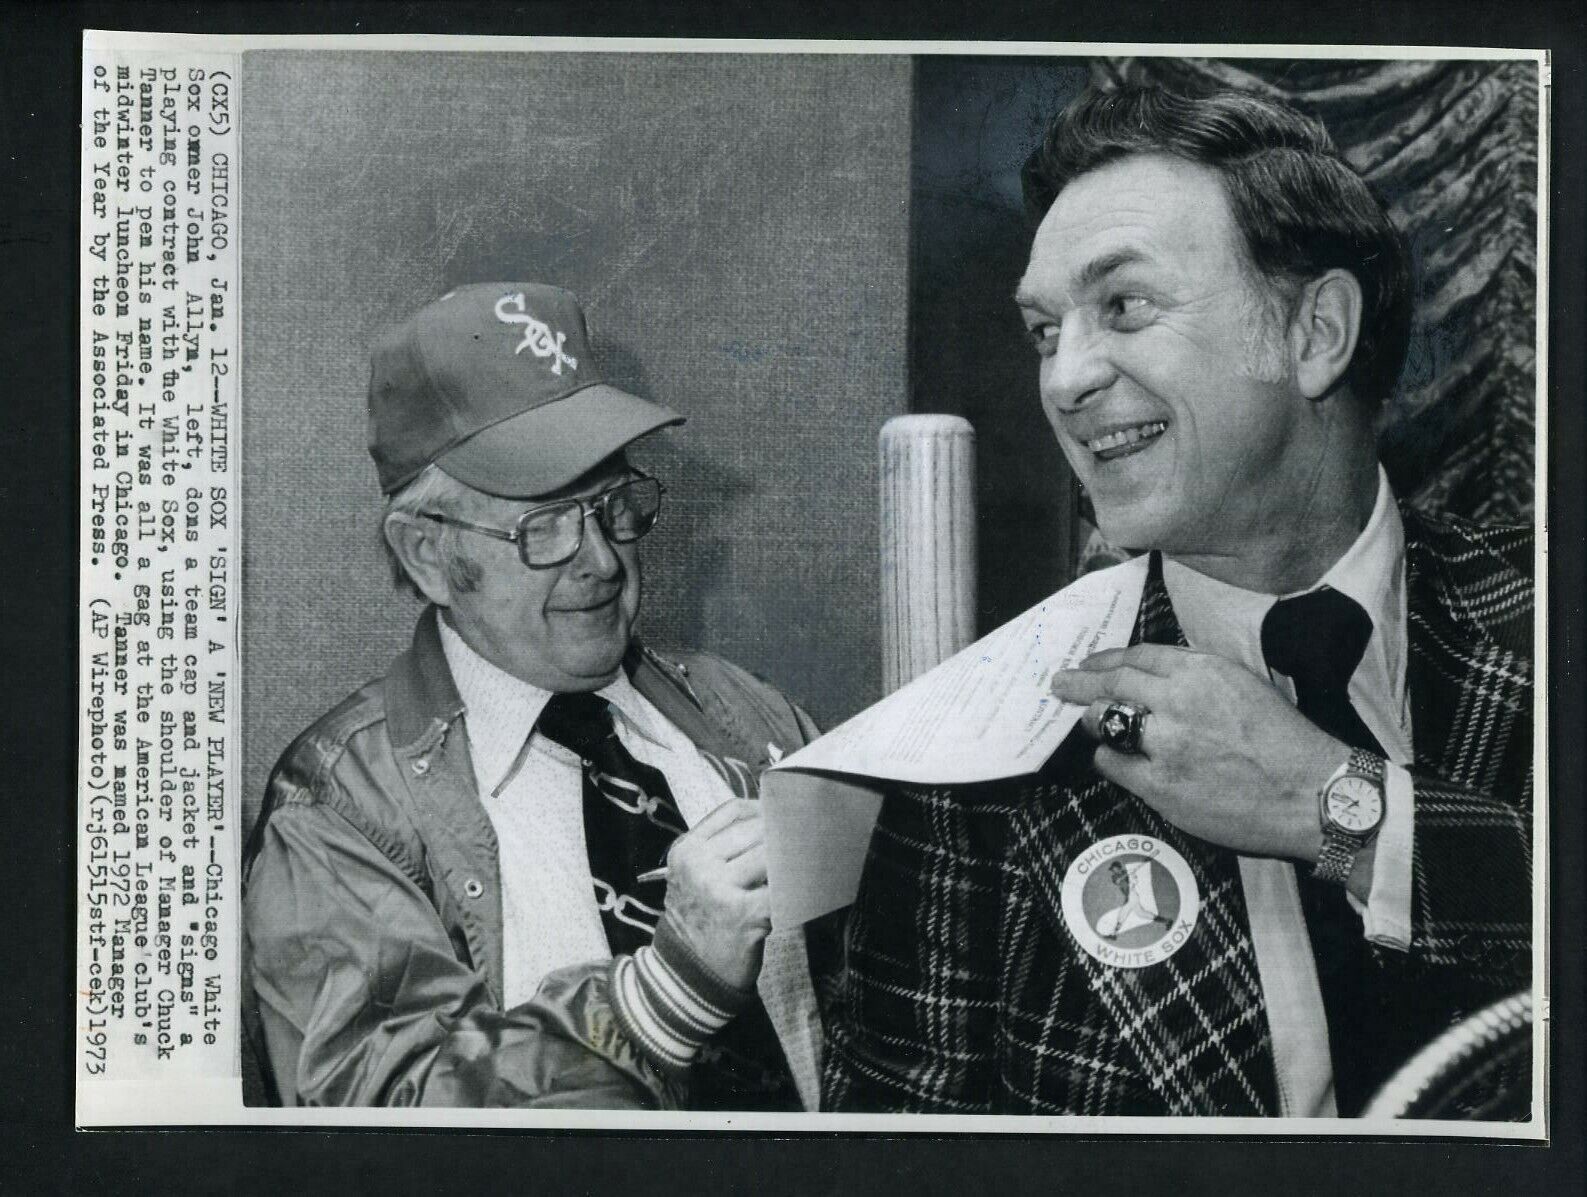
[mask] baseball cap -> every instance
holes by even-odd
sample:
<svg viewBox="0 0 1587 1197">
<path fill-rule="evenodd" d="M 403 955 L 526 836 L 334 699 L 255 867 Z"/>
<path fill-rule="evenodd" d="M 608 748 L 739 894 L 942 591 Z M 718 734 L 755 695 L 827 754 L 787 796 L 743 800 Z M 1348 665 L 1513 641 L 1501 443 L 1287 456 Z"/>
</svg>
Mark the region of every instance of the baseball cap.
<svg viewBox="0 0 1587 1197">
<path fill-rule="evenodd" d="M 514 498 L 544 495 L 567 485 L 638 438 L 685 419 L 675 411 L 603 382 L 592 354 L 583 310 L 573 293 L 550 285 L 527 283 L 482 283 L 456 288 L 381 336 L 374 346 L 368 395 L 369 446 L 384 494 L 398 490 L 432 462 L 458 480 L 485 493 Z"/>
</svg>

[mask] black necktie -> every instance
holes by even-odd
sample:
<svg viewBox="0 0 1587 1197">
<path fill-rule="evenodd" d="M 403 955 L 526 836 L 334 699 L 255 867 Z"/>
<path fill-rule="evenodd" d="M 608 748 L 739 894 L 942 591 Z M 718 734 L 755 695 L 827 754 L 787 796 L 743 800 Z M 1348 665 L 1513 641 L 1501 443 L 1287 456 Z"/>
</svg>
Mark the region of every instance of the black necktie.
<svg viewBox="0 0 1587 1197">
<path fill-rule="evenodd" d="M 618 739 L 609 703 L 592 693 L 553 694 L 537 724 L 539 732 L 578 755 L 582 760 L 584 826 L 588 857 L 604 930 L 613 953 L 632 953 L 651 940 L 665 902 L 666 880 L 639 883 L 638 875 L 663 866 L 670 845 L 686 829 L 663 773 L 637 761 Z"/>
<path fill-rule="evenodd" d="M 1389 1077 L 1405 1055 L 1404 1024 L 1393 1008 L 1394 979 L 1375 959 L 1363 935 L 1360 917 L 1350 906 L 1343 887 L 1314 880 L 1305 868 L 1299 870 L 1300 895 L 1315 955 L 1328 1026 L 1338 1111 L 1343 1116 L 1357 1116 L 1380 1083 Z M 1267 666 L 1294 681 L 1298 710 L 1320 728 L 1353 747 L 1384 755 L 1381 745 L 1350 702 L 1348 684 L 1364 654 L 1373 629 L 1370 617 L 1353 599 L 1327 586 L 1275 604 L 1264 620 L 1260 637 Z"/>
<path fill-rule="evenodd" d="M 668 891 L 665 881 L 638 883 L 638 875 L 664 865 L 671 843 L 687 829 L 663 773 L 636 760 L 618 737 L 609 703 L 592 693 L 553 694 L 536 724 L 540 733 L 581 757 L 585 837 L 597 904 L 612 953 L 632 953 L 652 940 Z M 691 1075 L 690 1108 L 723 1109 L 799 1109 L 798 1094 L 770 1019 L 758 997 L 704 1047 Z"/>
<path fill-rule="evenodd" d="M 1373 630 L 1371 619 L 1358 603 L 1345 594 L 1326 586 L 1274 604 L 1264 620 L 1261 634 L 1264 657 L 1270 668 L 1291 678 L 1296 688 L 1298 709 L 1322 729 L 1351 745 L 1383 756 L 1382 747 L 1355 710 L 1348 693 L 1349 682 L 1361 661 Z"/>
</svg>

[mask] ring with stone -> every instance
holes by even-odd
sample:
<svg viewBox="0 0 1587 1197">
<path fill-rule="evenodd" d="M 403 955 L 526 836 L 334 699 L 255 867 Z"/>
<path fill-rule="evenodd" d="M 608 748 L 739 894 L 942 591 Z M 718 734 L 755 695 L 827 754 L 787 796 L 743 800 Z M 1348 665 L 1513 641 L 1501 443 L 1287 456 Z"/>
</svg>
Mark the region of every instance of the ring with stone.
<svg viewBox="0 0 1587 1197">
<path fill-rule="evenodd" d="M 1104 744 L 1118 752 L 1131 755 L 1141 755 L 1145 717 L 1151 712 L 1146 708 L 1122 701 L 1112 701 L 1104 708 L 1099 724 L 1099 737 Z"/>
</svg>

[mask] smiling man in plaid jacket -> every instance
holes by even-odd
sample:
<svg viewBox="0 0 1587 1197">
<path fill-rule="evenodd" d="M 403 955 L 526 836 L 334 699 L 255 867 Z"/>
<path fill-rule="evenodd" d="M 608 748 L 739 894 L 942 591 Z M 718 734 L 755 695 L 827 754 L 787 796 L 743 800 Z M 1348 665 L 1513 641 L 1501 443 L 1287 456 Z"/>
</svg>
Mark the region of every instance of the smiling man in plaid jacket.
<svg viewBox="0 0 1587 1197">
<path fill-rule="evenodd" d="M 1193 101 L 1149 89 L 1086 95 L 1060 117 L 1027 168 L 1027 191 L 1045 213 L 1016 297 L 1039 355 L 1041 402 L 1110 542 L 1149 553 L 1143 597 L 1130 647 L 1100 653 L 1054 682 L 1058 697 L 1087 707 L 1083 728 L 1037 775 L 960 788 L 897 787 L 887 794 L 850 926 L 845 1006 L 829 1041 L 824 1104 L 850 1110 L 1104 1114 L 1354 1116 L 1400 1063 L 1452 1021 L 1528 984 L 1531 972 L 1532 552 L 1530 533 L 1434 520 L 1399 507 L 1376 460 L 1373 420 L 1402 366 L 1411 306 L 1407 249 L 1382 209 L 1317 124 L 1273 102 L 1231 92 Z"/>
</svg>

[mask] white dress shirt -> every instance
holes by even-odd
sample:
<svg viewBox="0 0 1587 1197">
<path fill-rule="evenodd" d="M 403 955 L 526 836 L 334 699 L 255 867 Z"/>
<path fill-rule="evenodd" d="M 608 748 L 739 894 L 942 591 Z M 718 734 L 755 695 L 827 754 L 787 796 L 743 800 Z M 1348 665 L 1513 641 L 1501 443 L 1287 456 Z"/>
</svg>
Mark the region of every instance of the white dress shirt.
<svg viewBox="0 0 1587 1197">
<path fill-rule="evenodd" d="M 1363 917 L 1363 932 L 1373 943 L 1402 950 L 1409 949 L 1413 820 L 1411 779 L 1403 767 L 1413 759 L 1409 698 L 1406 683 L 1407 629 L 1403 525 L 1382 468 L 1372 516 L 1353 546 L 1307 591 L 1328 585 L 1358 602 L 1372 619 L 1373 633 L 1348 687 L 1352 705 L 1387 754 L 1385 816 L 1377 840 L 1368 903 L 1349 900 Z M 1282 859 L 1240 856 L 1239 864 L 1257 963 L 1270 1024 L 1283 1114 L 1298 1117 L 1336 1116 L 1326 1018 L 1298 890 L 1295 864 Z M 1269 680 L 1293 702 L 1295 688 L 1288 677 L 1268 671 L 1261 648 L 1262 619 L 1281 596 L 1264 595 L 1228 585 L 1164 558 L 1164 582 L 1189 647 L 1234 660 Z"/>
<path fill-rule="evenodd" d="M 464 719 L 478 792 L 497 836 L 502 897 L 505 1005 L 510 1008 L 532 997 L 546 974 L 562 966 L 612 957 L 596 903 L 584 832 L 582 767 L 578 757 L 532 729 L 552 694 L 502 671 L 469 648 L 445 618 L 438 620 L 445 657 L 466 710 Z M 596 692 L 612 704 L 617 738 L 637 760 L 663 772 L 686 825 L 692 826 L 718 805 L 735 795 L 679 728 L 666 719 L 620 671 L 616 681 Z"/>
</svg>

